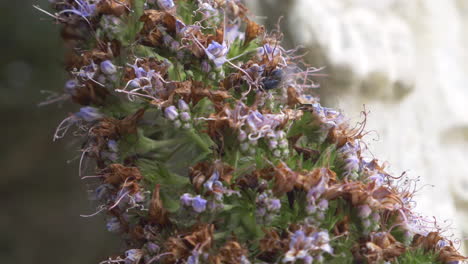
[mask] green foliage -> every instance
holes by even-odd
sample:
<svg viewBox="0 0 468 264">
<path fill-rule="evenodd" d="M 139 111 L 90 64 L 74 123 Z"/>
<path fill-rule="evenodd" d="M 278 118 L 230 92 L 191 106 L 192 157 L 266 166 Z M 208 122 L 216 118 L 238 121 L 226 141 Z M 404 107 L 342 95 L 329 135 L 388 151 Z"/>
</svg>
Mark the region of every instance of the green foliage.
<svg viewBox="0 0 468 264">
<path fill-rule="evenodd" d="M 409 249 L 403 254 L 394 262 L 397 264 L 442 264 L 442 262 L 438 261 L 437 258 L 437 254 L 431 251 L 429 252 L 425 251 L 422 249 Z"/>
</svg>

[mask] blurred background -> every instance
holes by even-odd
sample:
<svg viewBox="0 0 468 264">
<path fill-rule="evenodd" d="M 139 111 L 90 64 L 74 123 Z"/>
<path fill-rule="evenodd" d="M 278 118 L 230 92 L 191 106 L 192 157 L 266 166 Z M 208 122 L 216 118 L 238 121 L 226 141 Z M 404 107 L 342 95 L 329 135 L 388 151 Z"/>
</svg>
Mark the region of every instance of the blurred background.
<svg viewBox="0 0 468 264">
<path fill-rule="evenodd" d="M 414 178 L 420 177 L 417 210 L 428 216 L 436 216 L 441 226 L 448 226 L 457 239 L 466 237 L 468 230 L 468 106 L 468 63 L 468 34 L 464 31 L 468 25 L 468 2 L 463 0 L 378 0 L 248 0 L 249 4 L 260 17 L 256 18 L 270 29 L 276 25 L 279 17 L 284 16 L 280 24 L 285 34 L 285 45 L 290 48 L 301 44 L 308 50 L 306 61 L 316 67 L 324 66 L 328 77 L 318 79 L 323 104 L 343 110 L 348 117 L 356 121 L 361 119 L 360 112 L 365 109 L 369 112 L 367 129 L 377 131 L 368 136 L 369 148 L 378 159 L 390 163 L 388 169 L 396 176 L 405 171 Z M 1 58 L 0 63 L 0 110 L 1 132 L 0 168 L 4 169 L 0 181 L 0 263 L 68 263 L 97 263 L 109 255 L 119 252 L 122 246 L 116 236 L 106 232 L 103 217 L 83 218 L 78 215 L 93 213 L 94 205 L 86 198 L 87 187 L 78 178 L 77 168 L 78 144 L 70 144 L 68 140 L 52 142 L 52 135 L 57 125 L 72 109 L 55 105 L 43 107 L 36 106 L 47 96 L 41 90 L 61 91 L 66 75 L 62 68 L 62 50 L 58 26 L 51 23 L 50 19 L 32 8 L 33 3 L 47 8 L 47 1 L 22 0 L 18 1 L 0 1 Z"/>
</svg>

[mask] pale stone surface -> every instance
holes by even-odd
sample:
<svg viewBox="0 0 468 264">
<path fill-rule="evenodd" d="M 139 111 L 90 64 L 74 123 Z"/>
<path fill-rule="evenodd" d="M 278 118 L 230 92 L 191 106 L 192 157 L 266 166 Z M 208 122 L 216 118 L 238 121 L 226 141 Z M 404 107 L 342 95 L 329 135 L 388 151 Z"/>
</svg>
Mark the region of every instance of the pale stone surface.
<svg viewBox="0 0 468 264">
<path fill-rule="evenodd" d="M 265 11 L 270 16 L 285 15 L 287 23 L 286 34 L 294 44 L 302 44 L 311 49 L 307 60 L 315 66 L 326 66 L 325 72 L 331 76 L 322 83 L 321 92 L 324 103 L 341 109 L 350 117 L 358 119 L 364 103 L 370 112 L 367 129 L 378 131 L 379 140 L 374 142 L 375 134 L 369 136 L 370 148 L 376 157 L 392 164 L 390 169 L 396 176 L 405 171 L 413 177 L 421 176 L 419 187 L 429 183 L 435 187 L 425 187 L 418 192 L 416 210 L 425 215 L 436 216 L 443 227 L 450 223 L 457 238 L 468 233 L 468 89 L 468 65 L 466 61 L 468 54 L 468 35 L 466 31 L 468 24 L 468 1 L 460 0 L 326 0 L 265 0 L 251 3 L 258 12 Z M 453 219 L 444 224 L 443 219 Z"/>
</svg>

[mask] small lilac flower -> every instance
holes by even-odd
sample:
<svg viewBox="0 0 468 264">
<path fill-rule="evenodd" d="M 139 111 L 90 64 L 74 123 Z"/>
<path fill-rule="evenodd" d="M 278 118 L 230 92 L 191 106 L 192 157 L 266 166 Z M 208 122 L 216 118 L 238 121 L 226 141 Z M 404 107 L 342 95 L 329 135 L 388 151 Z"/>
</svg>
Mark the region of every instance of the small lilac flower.
<svg viewBox="0 0 468 264">
<path fill-rule="evenodd" d="M 107 220 L 106 227 L 109 232 L 114 232 L 112 233 L 119 232 L 121 227 L 119 219 L 116 217 L 112 217 Z"/>
<path fill-rule="evenodd" d="M 358 216 L 363 219 L 366 218 L 367 218 L 371 215 L 372 211 L 370 207 L 366 204 L 365 205 L 359 206 L 358 209 Z"/>
<path fill-rule="evenodd" d="M 279 211 L 281 207 L 281 203 L 279 199 L 270 199 L 267 204 L 267 209 L 270 211 Z"/>
<path fill-rule="evenodd" d="M 263 46 L 258 48 L 257 51 L 257 55 L 259 58 L 263 58 L 265 55 L 269 57 L 275 57 L 281 54 L 280 48 L 276 46 L 273 47 L 268 44 L 268 43 Z"/>
<path fill-rule="evenodd" d="M 146 248 L 148 252 L 148 253 L 152 254 L 156 254 L 160 251 L 160 247 L 155 243 L 151 242 L 147 242 L 149 243 L 146 243 Z"/>
<path fill-rule="evenodd" d="M 210 43 L 207 49 L 206 48 L 206 53 L 209 59 L 213 61 L 214 63 L 218 68 L 222 66 L 227 60 L 226 56 L 228 52 L 228 48 L 225 43 L 221 44 L 213 40 L 211 44 Z"/>
<path fill-rule="evenodd" d="M 118 152 L 118 144 L 115 140 L 109 139 L 107 145 L 109 150 L 113 152 Z"/>
<path fill-rule="evenodd" d="M 187 207 L 192 205 L 192 202 L 193 198 L 191 194 L 187 193 L 183 194 L 180 198 L 180 201 L 182 205 L 187 206 Z"/>
<path fill-rule="evenodd" d="M 143 256 L 143 251 L 140 249 L 129 249 L 131 250 L 127 250 L 125 253 L 126 258 L 125 259 L 126 264 L 128 263 L 130 264 L 137 263 Z"/>
<path fill-rule="evenodd" d="M 238 23 L 234 24 L 232 24 L 227 26 L 225 35 L 227 43 L 233 43 L 236 39 L 240 39 L 241 40 L 245 38 L 245 33 L 244 33 L 239 30 L 240 28 L 240 24 Z"/>
<path fill-rule="evenodd" d="M 180 48 L 181 46 L 179 42 L 174 40 L 174 41 L 171 42 L 169 46 L 170 50 L 174 52 L 177 52 Z"/>
<path fill-rule="evenodd" d="M 165 117 L 170 120 L 174 121 L 179 115 L 179 114 L 176 107 L 172 105 L 172 106 L 167 107 L 165 110 Z"/>
<path fill-rule="evenodd" d="M 66 93 L 73 96 L 77 94 L 76 88 L 80 87 L 79 86 L 79 82 L 77 80 L 73 79 L 69 80 L 65 83 L 64 89 Z"/>
<path fill-rule="evenodd" d="M 112 189 L 112 186 L 108 184 L 101 184 L 95 189 L 94 194 L 94 199 L 99 200 L 105 200 L 109 198 L 110 194 L 109 190 Z"/>
<path fill-rule="evenodd" d="M 200 213 L 206 210 L 206 208 L 207 200 L 203 199 L 200 195 L 195 196 L 192 201 L 192 206 L 195 212 Z"/>
<path fill-rule="evenodd" d="M 209 63 L 207 62 L 209 61 L 203 60 L 201 63 L 201 71 L 205 73 L 209 73 L 211 71 L 211 67 Z"/>
<path fill-rule="evenodd" d="M 241 142 L 245 141 L 247 139 L 247 135 L 245 131 L 241 130 L 240 129 L 238 136 L 238 140 Z"/>
<path fill-rule="evenodd" d="M 186 112 L 182 112 L 180 115 L 180 117 L 182 121 L 186 121 L 186 122 L 190 120 L 191 119 L 190 114 Z"/>
<path fill-rule="evenodd" d="M 99 111 L 99 109 L 93 107 L 87 106 L 86 107 L 82 107 L 79 112 L 75 113 L 75 116 L 87 122 L 92 122 L 102 118 L 103 116 Z"/>
<path fill-rule="evenodd" d="M 269 140 L 268 145 L 270 149 L 274 149 L 277 148 L 278 144 L 278 141 L 274 140 Z"/>
<path fill-rule="evenodd" d="M 329 204 L 327 199 L 324 199 L 320 200 L 320 201 L 317 206 L 318 206 L 319 209 L 323 211 L 327 209 Z"/>
<path fill-rule="evenodd" d="M 279 143 L 279 147 L 282 148 L 287 148 L 288 146 L 288 141 L 286 139 L 282 139 Z"/>
<path fill-rule="evenodd" d="M 179 110 L 186 112 L 190 110 L 189 105 L 182 99 L 181 98 L 178 102 L 178 106 Z"/>
<path fill-rule="evenodd" d="M 59 12 L 59 14 L 70 13 L 87 18 L 92 16 L 96 13 L 97 5 L 95 4 L 88 3 L 88 1 L 84 0 L 75 0 L 78 6 L 78 8 L 73 7 L 70 9 L 65 9 Z"/>
<path fill-rule="evenodd" d="M 112 75 L 116 73 L 117 72 L 117 68 L 110 60 L 106 60 L 102 62 L 101 61 L 100 68 L 101 70 L 104 74 L 108 75 Z"/>
<path fill-rule="evenodd" d="M 145 197 L 144 193 L 143 193 L 140 191 L 136 193 L 133 196 L 133 197 L 136 203 L 141 203 L 145 201 Z"/>
<path fill-rule="evenodd" d="M 182 126 L 182 124 L 180 120 L 175 120 L 174 123 L 173 122 L 175 128 L 181 128 Z"/>
<path fill-rule="evenodd" d="M 167 10 L 173 8 L 175 5 L 173 1 L 174 0 L 158 0 L 157 3 L 158 1 L 158 6 L 163 9 Z"/>
</svg>

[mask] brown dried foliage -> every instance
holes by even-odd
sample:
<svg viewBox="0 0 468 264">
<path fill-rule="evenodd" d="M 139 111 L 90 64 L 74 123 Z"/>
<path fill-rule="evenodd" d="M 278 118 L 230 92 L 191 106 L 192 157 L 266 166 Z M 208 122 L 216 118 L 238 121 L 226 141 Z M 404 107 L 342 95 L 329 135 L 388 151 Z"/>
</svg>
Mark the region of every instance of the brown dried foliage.
<svg viewBox="0 0 468 264">
<path fill-rule="evenodd" d="M 380 263 L 383 261 L 391 261 L 402 254 L 406 251 L 406 247 L 402 243 L 397 241 L 390 233 L 384 232 L 380 232 L 376 233 L 371 233 L 368 241 L 364 241 L 352 249 L 355 259 L 359 261 L 365 260 L 367 263 L 374 264 Z"/>
<path fill-rule="evenodd" d="M 244 248 L 235 240 L 231 240 L 227 242 L 220 249 L 218 254 L 210 258 L 210 263 L 215 264 L 236 264 L 241 263 L 241 260 L 242 256 L 246 256 L 248 252 L 248 250 Z"/>
<path fill-rule="evenodd" d="M 162 46 L 163 42 L 163 35 L 164 37 L 163 29 L 168 33 L 173 36 L 175 36 L 176 30 L 176 18 L 171 14 L 167 12 L 152 9 L 150 10 L 145 10 L 144 14 L 139 20 L 144 23 L 143 27 L 139 33 L 139 36 L 141 44 L 153 47 L 158 47 Z"/>
<path fill-rule="evenodd" d="M 126 167 L 121 164 L 111 164 L 101 172 L 105 182 L 113 185 L 119 188 L 128 188 L 132 194 L 138 192 L 139 188 L 138 184 L 142 177 L 141 173 L 137 167 Z"/>
<path fill-rule="evenodd" d="M 437 232 L 431 232 L 426 236 L 417 234 L 413 239 L 412 246 L 415 248 L 422 248 L 427 251 L 433 251 L 438 253 L 438 260 L 444 263 L 448 263 L 454 261 L 463 261 L 468 259 L 468 258 L 461 255 L 454 246 L 452 241 L 447 241 L 449 244 L 441 248 L 437 245 L 440 240 L 444 240 L 442 236 Z"/>
<path fill-rule="evenodd" d="M 119 17 L 125 14 L 128 14 L 131 9 L 131 0 L 101 0 L 98 4 L 98 12 L 105 15 L 113 15 L 117 17 Z"/>
<path fill-rule="evenodd" d="M 164 206 L 160 196 L 160 185 L 158 184 L 157 183 L 153 192 L 152 197 L 150 201 L 149 212 L 149 220 L 154 223 L 161 225 L 165 225 L 169 223 L 168 213 Z"/>
<path fill-rule="evenodd" d="M 168 249 L 171 255 L 165 259 L 166 263 L 178 263 L 177 261 L 181 259 L 186 259 L 192 254 L 192 250 L 196 249 L 201 252 L 207 251 L 212 247 L 213 239 L 214 225 L 210 224 L 202 225 L 195 227 L 193 231 L 188 234 L 181 235 L 176 237 L 170 237 L 167 241 L 165 248 Z"/>
<path fill-rule="evenodd" d="M 264 27 L 258 24 L 251 20 L 247 19 L 247 26 L 245 34 L 245 45 L 248 45 L 251 41 L 255 39 L 259 36 L 265 33 L 265 31 Z"/>
<path fill-rule="evenodd" d="M 196 192 L 201 192 L 203 184 L 209 179 L 216 170 L 219 174 L 220 180 L 226 182 L 227 184 L 231 184 L 232 177 L 233 177 L 232 173 L 234 172 L 234 168 L 227 164 L 218 161 L 214 164 L 206 162 L 201 162 L 190 168 L 190 172 L 189 174 L 190 180 L 194 187 Z"/>
</svg>

